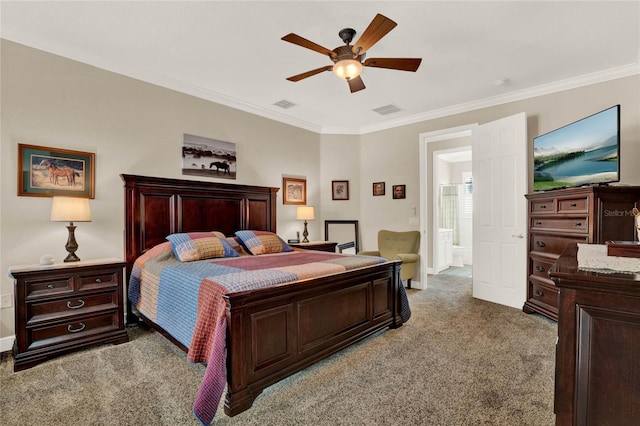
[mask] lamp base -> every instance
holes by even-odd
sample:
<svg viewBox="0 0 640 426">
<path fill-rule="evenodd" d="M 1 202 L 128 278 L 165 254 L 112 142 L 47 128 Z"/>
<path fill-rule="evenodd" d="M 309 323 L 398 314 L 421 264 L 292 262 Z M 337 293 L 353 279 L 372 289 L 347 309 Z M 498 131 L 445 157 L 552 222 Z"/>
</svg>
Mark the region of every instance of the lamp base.
<svg viewBox="0 0 640 426">
<path fill-rule="evenodd" d="M 307 237 L 308 237 L 307 225 L 307 221 L 304 221 L 304 225 L 303 238 L 302 242 L 304 243 L 308 243 L 309 241 Z"/>
<path fill-rule="evenodd" d="M 67 256 L 64 260 L 64 262 L 73 262 L 80 261 L 80 258 L 76 256 L 75 252 L 78 248 L 78 245 L 75 239 L 74 233 L 76 226 L 73 225 L 73 222 L 70 222 L 70 224 L 67 228 L 69 232 L 68 240 L 65 246 L 66 249 L 69 254 Z"/>
</svg>

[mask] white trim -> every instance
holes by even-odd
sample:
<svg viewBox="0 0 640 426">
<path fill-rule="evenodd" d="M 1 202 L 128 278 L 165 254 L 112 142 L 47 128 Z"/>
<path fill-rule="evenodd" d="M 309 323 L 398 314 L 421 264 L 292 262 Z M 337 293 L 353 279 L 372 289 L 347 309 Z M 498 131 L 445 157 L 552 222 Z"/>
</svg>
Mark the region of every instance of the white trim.
<svg viewBox="0 0 640 426">
<path fill-rule="evenodd" d="M 15 335 L 10 335 L 12 336 L 8 336 L 0 338 L 0 353 L 12 350 L 14 341 L 15 339 Z"/>
</svg>

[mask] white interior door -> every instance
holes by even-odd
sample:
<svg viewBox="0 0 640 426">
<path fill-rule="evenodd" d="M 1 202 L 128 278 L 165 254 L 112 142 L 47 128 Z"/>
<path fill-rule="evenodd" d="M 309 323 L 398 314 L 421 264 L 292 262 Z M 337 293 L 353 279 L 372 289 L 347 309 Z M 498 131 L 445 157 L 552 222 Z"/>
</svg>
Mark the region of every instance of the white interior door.
<svg viewBox="0 0 640 426">
<path fill-rule="evenodd" d="M 526 116 L 524 112 L 479 126 L 472 133 L 473 156 L 472 160 L 473 176 L 473 255 L 473 297 L 521 309 L 526 299 L 527 240 L 526 235 L 527 225 L 526 202 L 525 195 L 527 191 L 527 157 Z"/>
</svg>

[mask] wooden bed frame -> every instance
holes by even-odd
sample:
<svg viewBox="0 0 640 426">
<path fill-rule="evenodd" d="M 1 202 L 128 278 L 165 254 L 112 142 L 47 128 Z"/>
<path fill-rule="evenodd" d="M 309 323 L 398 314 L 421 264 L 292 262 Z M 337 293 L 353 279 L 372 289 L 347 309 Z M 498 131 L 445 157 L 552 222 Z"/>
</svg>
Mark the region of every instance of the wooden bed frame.
<svg viewBox="0 0 640 426">
<path fill-rule="evenodd" d="M 227 415 L 233 416 L 249 408 L 263 389 L 352 344 L 387 327 L 396 328 L 403 324 L 399 314 L 398 293 L 400 262 L 390 262 L 375 266 L 291 284 L 225 295 L 227 322 L 227 391 L 224 410 Z M 236 230 L 248 229 L 276 232 L 276 216 L 277 188 L 137 176 L 122 174 L 125 185 L 125 247 L 127 279 L 128 283 L 134 261 L 145 251 L 162 242 L 170 233 L 218 230 L 232 237 Z M 136 314 L 182 349 L 187 349 L 150 320 Z M 132 310 L 127 301 L 128 324 L 134 321 Z"/>
</svg>

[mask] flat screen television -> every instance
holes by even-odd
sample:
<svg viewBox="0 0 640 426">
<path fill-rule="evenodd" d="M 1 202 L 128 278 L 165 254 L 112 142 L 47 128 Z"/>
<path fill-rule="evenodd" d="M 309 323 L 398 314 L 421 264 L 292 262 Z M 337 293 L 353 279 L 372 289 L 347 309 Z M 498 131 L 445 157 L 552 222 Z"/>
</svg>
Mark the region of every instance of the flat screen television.
<svg viewBox="0 0 640 426">
<path fill-rule="evenodd" d="M 616 105 L 550 132 L 533 138 L 534 162 L 534 191 L 540 191 L 589 185 L 601 185 L 620 181 L 619 159 L 620 151 L 620 105 Z"/>
</svg>

